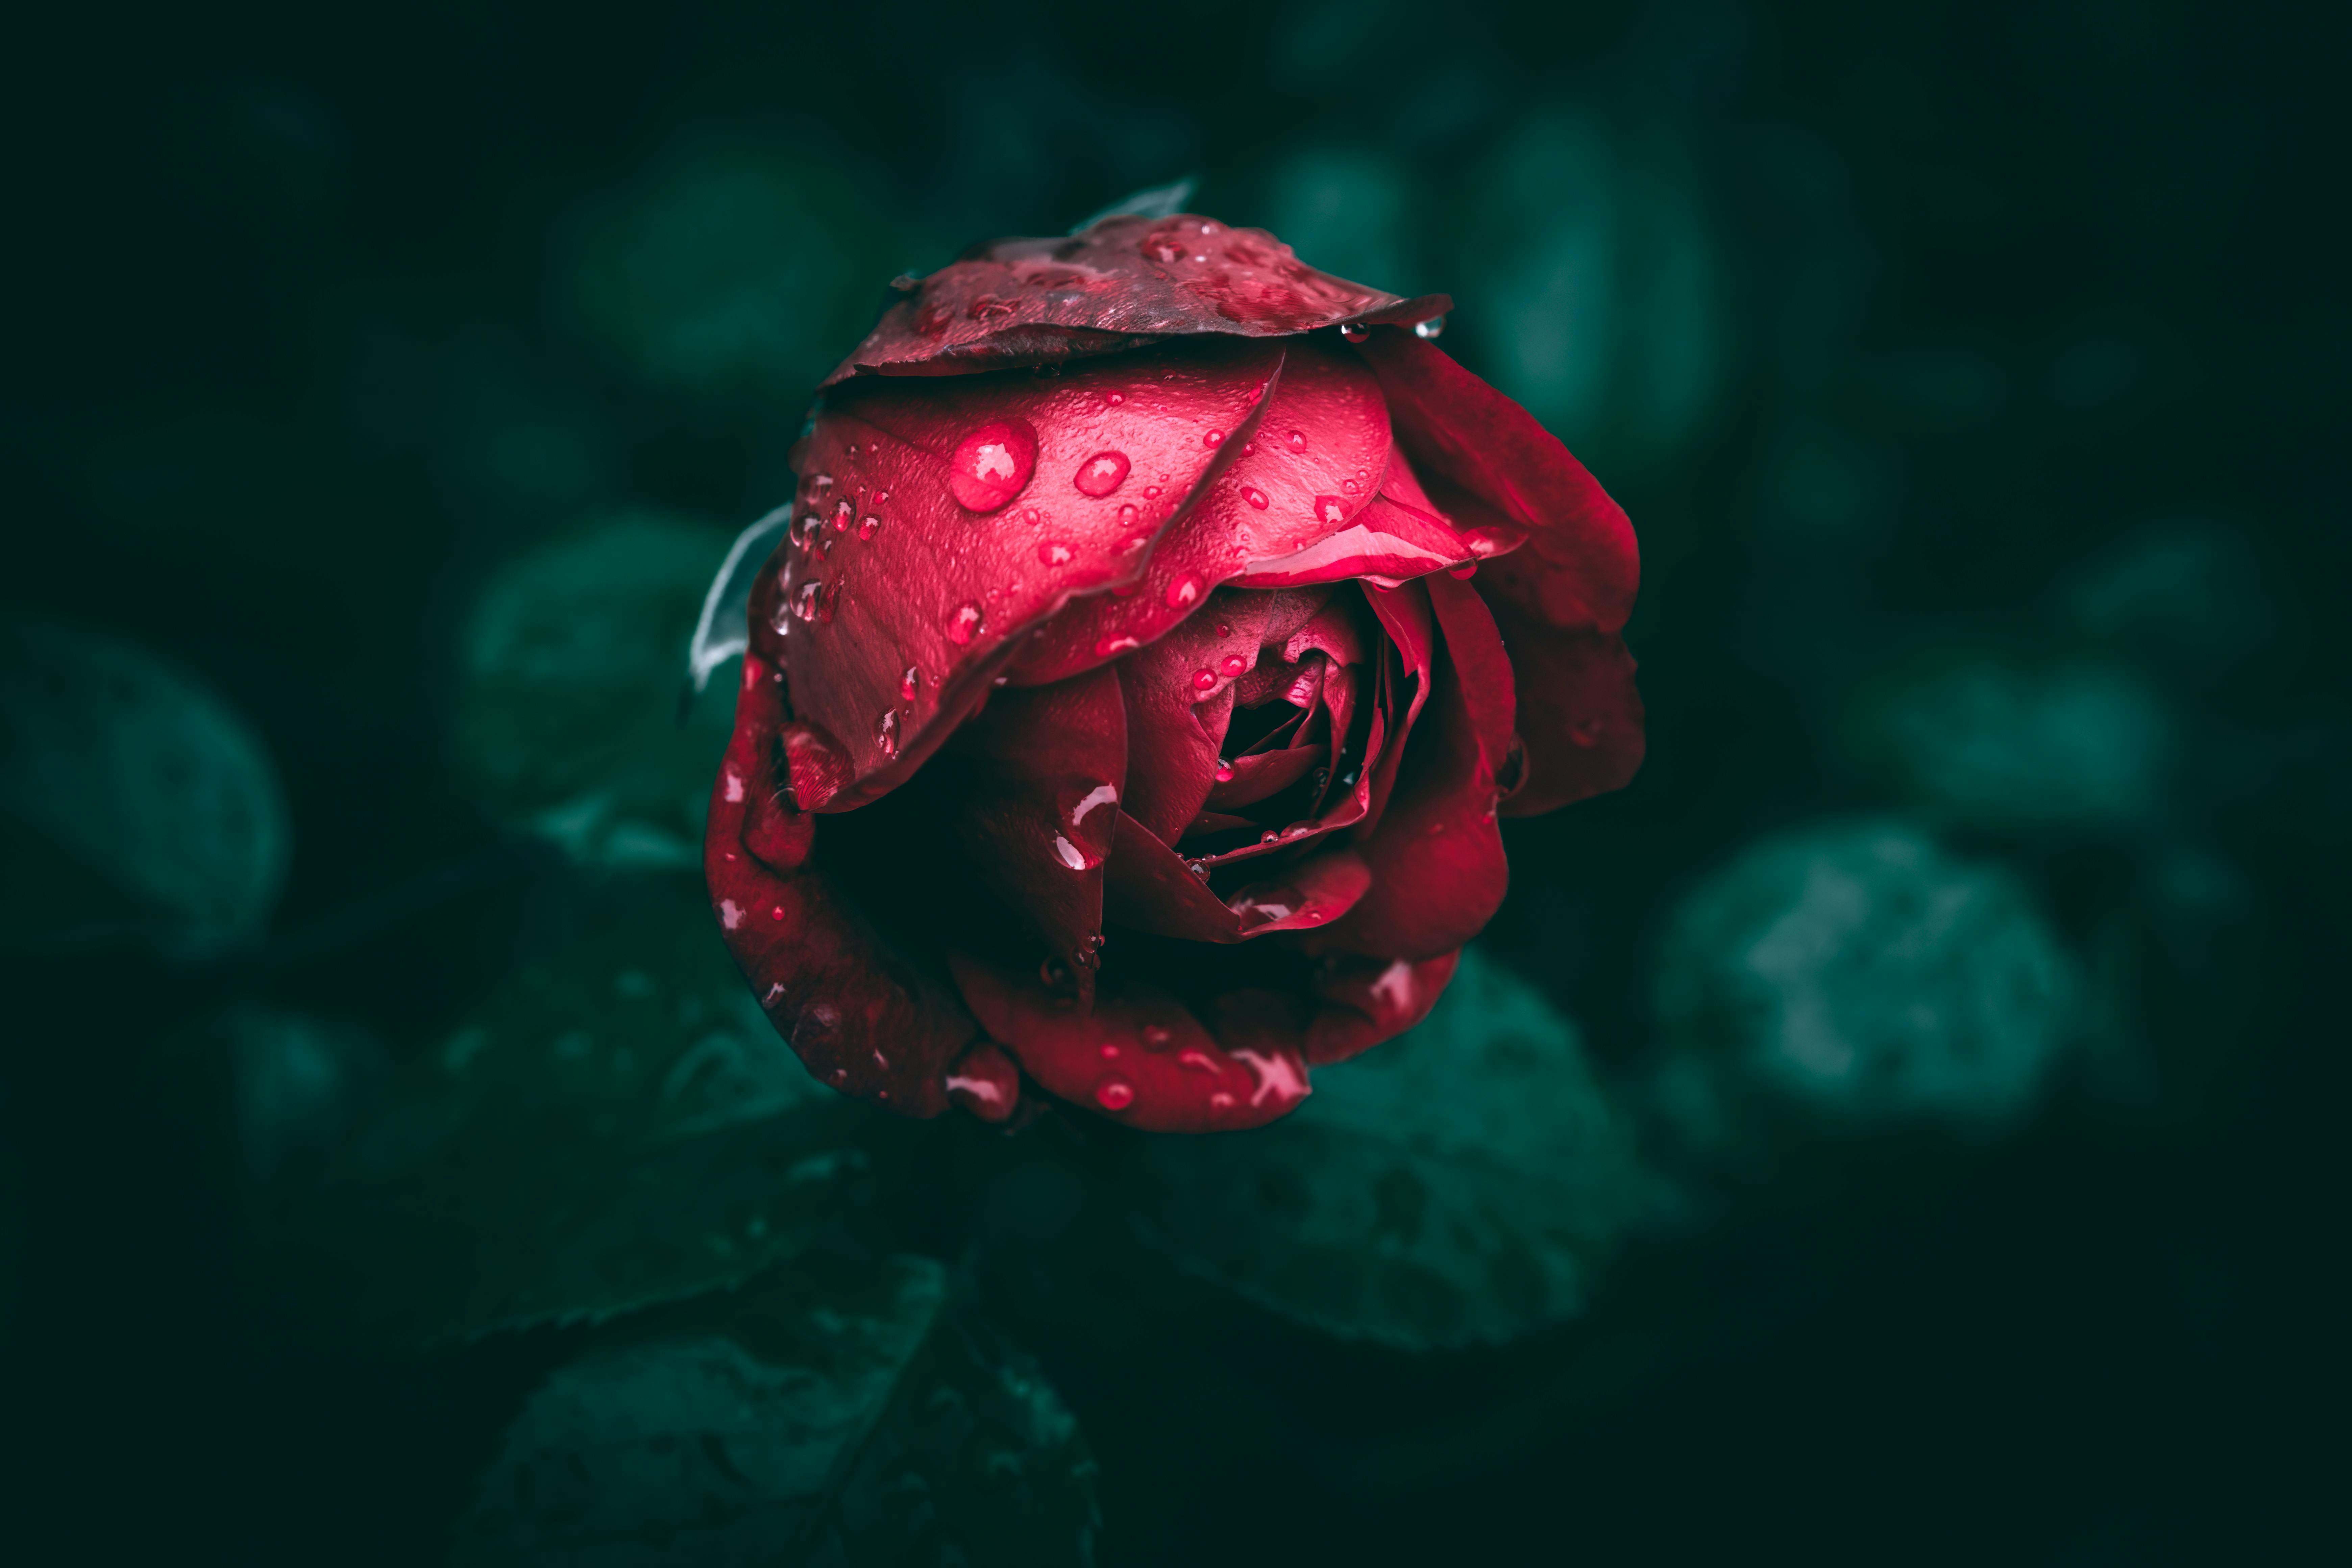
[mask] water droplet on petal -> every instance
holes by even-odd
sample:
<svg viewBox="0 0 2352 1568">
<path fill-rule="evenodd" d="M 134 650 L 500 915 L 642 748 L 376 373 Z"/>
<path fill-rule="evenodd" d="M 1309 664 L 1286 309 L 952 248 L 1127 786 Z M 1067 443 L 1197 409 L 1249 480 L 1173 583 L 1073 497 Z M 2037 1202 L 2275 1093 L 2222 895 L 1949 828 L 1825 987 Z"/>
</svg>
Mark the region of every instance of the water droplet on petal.
<svg viewBox="0 0 2352 1568">
<path fill-rule="evenodd" d="M 1219 1069 L 1214 1060 L 1204 1052 L 1197 1048 L 1189 1047 L 1180 1052 L 1177 1059 L 1179 1067 L 1191 1070 L 1215 1073 Z"/>
<path fill-rule="evenodd" d="M 1285 439 L 1290 449 L 1295 452 L 1302 452 L 1306 450 L 1307 443 L 1305 435 L 1300 430 L 1293 429 L 1286 433 Z"/>
<path fill-rule="evenodd" d="M 1445 318 L 1442 314 L 1415 323 L 1413 330 L 1416 336 L 1425 341 L 1436 339 L 1442 335 L 1445 323 Z"/>
<path fill-rule="evenodd" d="M 954 610 L 945 633 L 950 641 L 959 646 L 968 646 L 973 639 L 982 624 L 982 612 L 979 604 L 968 602 Z"/>
<path fill-rule="evenodd" d="M 860 541 L 870 540 L 881 526 L 881 520 L 877 516 L 868 514 L 860 521 L 857 531 Z"/>
<path fill-rule="evenodd" d="M 1214 672 L 1206 668 L 1195 670 L 1192 678 L 1192 684 L 1197 689 L 1202 691 L 1210 690 L 1217 685 L 1218 680 Z"/>
<path fill-rule="evenodd" d="M 1244 487 L 1241 493 L 1247 503 L 1255 510 L 1265 510 L 1271 503 L 1265 492 L 1255 487 Z"/>
<path fill-rule="evenodd" d="M 1011 419 L 984 424 L 963 436 L 950 459 L 949 486 L 958 503 L 969 510 L 981 513 L 996 512 L 1013 500 L 1027 484 L 1034 470 L 1037 444 L 1035 431 L 1025 420 Z"/>
<path fill-rule="evenodd" d="M 1086 870 L 1087 862 L 1084 853 L 1065 836 L 1057 835 L 1054 842 L 1055 855 L 1066 868 L 1072 870 Z"/>
<path fill-rule="evenodd" d="M 1141 1032 L 1142 1043 L 1147 1049 L 1155 1051 L 1164 1049 L 1171 1042 L 1172 1037 L 1168 1028 L 1156 1025 L 1146 1025 Z"/>
<path fill-rule="evenodd" d="M 1132 528 L 1138 521 L 1139 514 L 1136 507 L 1131 503 L 1121 505 L 1118 511 L 1118 519 L 1122 526 Z"/>
<path fill-rule="evenodd" d="M 921 676 L 918 667 L 910 666 L 903 672 L 899 687 L 901 700 L 909 702 L 913 701 L 920 689 Z"/>
<path fill-rule="evenodd" d="M 1165 602 L 1171 608 L 1185 608 L 1196 604 L 1206 590 L 1206 580 L 1200 574 L 1187 572 L 1171 582 L 1165 594 Z"/>
<path fill-rule="evenodd" d="M 1448 575 L 1456 579 L 1468 579 L 1475 575 L 1477 568 L 1475 561 L 1449 568 Z"/>
<path fill-rule="evenodd" d="M 1123 483 L 1130 469 L 1129 460 L 1125 454 L 1115 450 L 1105 450 L 1089 457 L 1078 468 L 1074 481 L 1076 488 L 1087 496 L 1098 498 L 1111 494 Z"/>
<path fill-rule="evenodd" d="M 1213 776 L 1216 783 L 1231 782 L 1234 775 L 1234 768 L 1229 761 L 1220 758 L 1217 763 Z"/>
<path fill-rule="evenodd" d="M 1339 496 L 1320 495 L 1315 498 L 1314 510 L 1317 520 L 1324 523 L 1335 525 L 1344 521 L 1347 508 Z"/>
<path fill-rule="evenodd" d="M 1068 564 L 1075 557 L 1075 553 L 1068 545 L 1055 542 L 1048 542 L 1040 545 L 1036 554 L 1041 563 L 1049 566 L 1061 566 Z"/>
<path fill-rule="evenodd" d="M 818 614 L 823 594 L 824 585 L 821 580 L 812 580 L 801 585 L 793 603 L 793 613 L 803 624 L 813 621 Z"/>
<path fill-rule="evenodd" d="M 1220 1112 L 1231 1110 L 1235 1103 L 1234 1097 L 1229 1093 L 1220 1091 L 1212 1094 L 1209 1102 L 1212 1110 Z"/>
<path fill-rule="evenodd" d="M 1097 658 L 1108 658 L 1134 649 L 1141 646 L 1139 640 L 1130 637 L 1115 637 L 1099 639 L 1093 651 Z"/>
<path fill-rule="evenodd" d="M 1341 333 L 1346 342 L 1352 343 L 1361 343 L 1368 341 L 1370 335 L 1370 330 L 1368 326 L 1359 322 L 1349 322 L 1342 325 Z"/>
<path fill-rule="evenodd" d="M 1597 743 L 1603 727 L 1603 721 L 1598 718 L 1590 718 L 1570 724 L 1570 738 L 1573 743 L 1580 747 L 1590 747 Z"/>
<path fill-rule="evenodd" d="M 895 758 L 898 751 L 898 734 L 899 720 L 896 709 L 884 710 L 877 721 L 876 735 L 877 747 L 886 759 Z"/>
<path fill-rule="evenodd" d="M 1205 880 L 1210 875 L 1209 868 L 1203 860 L 1194 859 L 1187 862 L 1187 868 L 1194 877 Z"/>
<path fill-rule="evenodd" d="M 1122 405 L 1125 400 L 1124 394 L 1115 391 L 1108 394 L 1106 401 L 1110 406 L 1117 406 Z"/>
<path fill-rule="evenodd" d="M 1122 1078 L 1114 1075 L 1106 1077 L 1095 1089 L 1095 1099 L 1107 1110 L 1116 1111 L 1124 1109 L 1134 1101 L 1135 1092 L 1134 1086 Z"/>
<path fill-rule="evenodd" d="M 1139 247 L 1150 259 L 1165 264 L 1181 260 L 1186 253 L 1186 245 L 1182 238 L 1169 233 L 1158 233 L 1146 237 Z"/>
<path fill-rule="evenodd" d="M 849 499 L 844 498 L 836 503 L 832 519 L 832 527 L 835 532 L 845 532 L 850 526 L 856 510 Z"/>
<path fill-rule="evenodd" d="M 1219 668 L 1222 673 L 1228 678 L 1236 677 L 1245 672 L 1248 667 L 1248 661 L 1242 656 L 1235 654 L 1227 656 L 1222 660 Z"/>
<path fill-rule="evenodd" d="M 1342 481 L 1342 491 L 1349 496 L 1358 493 L 1360 487 L 1358 480 L 1350 479 Z"/>
<path fill-rule="evenodd" d="M 1225 433 L 1220 430 L 1213 430 L 1206 433 L 1203 437 L 1204 444 L 1212 447 L 1220 447 L 1225 438 Z"/>
</svg>

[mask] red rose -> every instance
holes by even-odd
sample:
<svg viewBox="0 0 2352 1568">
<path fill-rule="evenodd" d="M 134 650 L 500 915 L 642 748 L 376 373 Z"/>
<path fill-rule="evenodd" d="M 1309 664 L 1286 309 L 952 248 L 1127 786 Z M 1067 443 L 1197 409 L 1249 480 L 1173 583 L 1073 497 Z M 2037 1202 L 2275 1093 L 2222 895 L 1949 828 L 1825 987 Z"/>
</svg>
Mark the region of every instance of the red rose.
<svg viewBox="0 0 2352 1568">
<path fill-rule="evenodd" d="M 790 531 L 757 579 L 735 732 L 711 802 L 706 869 L 726 940 L 772 1021 L 821 1080 L 918 1117 L 957 1104 L 990 1121 L 1013 1115 L 1025 1079 L 1054 1095 L 1146 1130 L 1206 1131 L 1263 1124 L 1307 1094 L 1308 1067 L 1344 1059 L 1420 1020 L 1506 891 L 1497 814 L 1535 814 L 1625 784 L 1643 756 L 1642 710 L 1620 632 L 1637 589 L 1636 543 L 1625 516 L 1556 438 L 1432 343 L 1446 299 L 1403 300 L 1310 270 L 1268 234 L 1181 216 L 1107 218 L 1070 239 L 1013 239 L 982 248 L 914 286 L 830 379 L 801 446 Z"/>
</svg>

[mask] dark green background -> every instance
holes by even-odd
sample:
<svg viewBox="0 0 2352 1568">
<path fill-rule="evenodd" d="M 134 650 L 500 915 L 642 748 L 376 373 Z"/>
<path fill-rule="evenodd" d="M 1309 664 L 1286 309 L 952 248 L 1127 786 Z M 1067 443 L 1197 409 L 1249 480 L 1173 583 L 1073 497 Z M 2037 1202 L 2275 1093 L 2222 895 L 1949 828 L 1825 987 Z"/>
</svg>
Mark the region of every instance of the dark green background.
<svg viewBox="0 0 2352 1568">
<path fill-rule="evenodd" d="M 22 1287 L 0 1304 L 0 1560 L 287 1563 L 436 1561 L 501 1428 L 583 1331 L 541 1327 L 422 1357 L 320 1347 L 239 1280 L 235 1163 L 168 1042 L 255 1001 L 426 1028 L 545 946 L 548 900 L 574 875 L 498 822 L 451 761 L 465 619 L 499 567 L 590 522 L 635 510 L 731 531 L 787 496 L 786 454 L 812 384 L 867 324 L 887 279 L 997 233 L 1054 233 L 1136 187 L 1197 174 L 1200 211 L 1275 227 L 1312 262 L 1379 287 L 1455 296 L 1446 345 L 1549 419 L 1632 512 L 1645 558 L 1633 642 L 1650 712 L 1650 762 L 1628 792 L 1509 829 L 1515 889 L 1486 945 L 1580 1024 L 1593 1059 L 1636 1100 L 1672 1033 L 1671 910 L 1753 840 L 1844 814 L 1897 812 L 2025 889 L 2084 979 L 2088 1039 L 2021 1114 L 1958 1138 L 1881 1126 L 1696 1161 L 1735 1217 L 1653 1268 L 1613 1334 L 1432 1361 L 1327 1340 L 1229 1301 L 1144 1300 L 1062 1275 L 1101 1201 L 1102 1134 L 1048 1127 L 1003 1147 L 963 1127 L 932 1140 L 935 1187 L 892 1211 L 895 1244 L 977 1267 L 991 1310 L 1044 1363 L 1094 1446 L 1109 1563 L 2007 1562 L 2073 1565 L 2284 1560 L 2337 1484 L 2317 1384 L 2342 1302 L 2332 1291 L 2352 747 L 2341 685 L 2352 322 L 2343 243 L 2341 12 L 2174 5 L 1035 5 L 185 7 L 21 17 L 10 28 L 5 597 L 124 635 L 205 678 L 263 737 L 291 801 L 292 875 L 266 939 L 222 958 L 121 949 L 4 960 L 0 1238 Z M 1404 1434 L 1349 1482 L 1344 1443 L 1295 1464 L 1266 1432 Z"/>
</svg>

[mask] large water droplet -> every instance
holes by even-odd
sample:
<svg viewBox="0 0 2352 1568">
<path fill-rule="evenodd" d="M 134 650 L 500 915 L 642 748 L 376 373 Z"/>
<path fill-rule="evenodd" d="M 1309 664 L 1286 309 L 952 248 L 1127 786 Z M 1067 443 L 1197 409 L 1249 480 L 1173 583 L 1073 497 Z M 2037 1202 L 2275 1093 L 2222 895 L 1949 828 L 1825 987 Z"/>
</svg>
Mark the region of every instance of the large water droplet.
<svg viewBox="0 0 2352 1568">
<path fill-rule="evenodd" d="M 1341 333 L 1345 341 L 1350 343 L 1359 344 L 1368 341 L 1370 335 L 1370 328 L 1360 322 L 1349 322 L 1342 325 Z"/>
<path fill-rule="evenodd" d="M 1204 435 L 1203 439 L 1206 446 L 1215 447 L 1221 446 L 1225 438 L 1225 433 L 1220 430 L 1211 430 Z"/>
<path fill-rule="evenodd" d="M 1234 771 L 1230 762 L 1221 757 L 1217 762 L 1213 776 L 1215 782 L 1220 783 L 1230 782 L 1234 776 Z"/>
<path fill-rule="evenodd" d="M 1187 572 L 1171 582 L 1165 594 L 1165 602 L 1171 608 L 1186 608 L 1197 603 L 1207 588 L 1205 577 L 1197 573 Z"/>
<path fill-rule="evenodd" d="M 1095 1089 L 1095 1099 L 1107 1110 L 1115 1111 L 1123 1110 L 1133 1102 L 1136 1091 L 1133 1085 L 1121 1077 L 1111 1075 L 1104 1078 Z"/>
<path fill-rule="evenodd" d="M 896 709 L 886 709 L 877 721 L 876 733 L 877 746 L 886 759 L 895 758 L 898 751 L 898 737 L 899 719 Z"/>
<path fill-rule="evenodd" d="M 1027 422 L 1017 418 L 992 422 L 975 428 L 961 438 L 950 458 L 949 483 L 956 500 L 968 510 L 982 513 L 994 512 L 1011 502 L 1027 484 L 1034 470 L 1037 444 L 1036 433 Z"/>
<path fill-rule="evenodd" d="M 845 498 L 837 501 L 832 518 L 832 527 L 835 532 L 845 532 L 849 529 L 856 509 L 848 499 Z"/>
<path fill-rule="evenodd" d="M 1288 432 L 1285 437 L 1286 443 L 1293 452 L 1305 452 L 1307 443 L 1305 435 L 1300 430 L 1293 429 Z"/>
<path fill-rule="evenodd" d="M 1116 491 L 1128 476 L 1131 465 L 1126 455 L 1116 450 L 1104 450 L 1090 457 L 1079 467 L 1074 480 L 1076 489 L 1089 497 L 1105 497 Z"/>
<path fill-rule="evenodd" d="M 1270 505 L 1270 500 L 1265 491 L 1255 487 L 1244 487 L 1241 493 L 1247 503 L 1255 510 L 1265 510 Z"/>
<path fill-rule="evenodd" d="M 1248 667 L 1248 661 L 1240 654 L 1226 655 L 1221 662 L 1219 668 L 1222 673 L 1228 678 L 1237 677 L 1245 672 Z"/>
<path fill-rule="evenodd" d="M 817 616 L 822 603 L 824 584 L 821 580 L 811 580 L 801 586 L 794 599 L 793 613 L 803 623 L 809 623 Z"/>
<path fill-rule="evenodd" d="M 1415 323 L 1413 330 L 1416 336 L 1425 341 L 1436 339 L 1441 336 L 1445 325 L 1445 318 L 1442 314 Z"/>
<path fill-rule="evenodd" d="M 1057 835 L 1054 842 L 1054 850 L 1056 857 L 1065 867 L 1073 870 L 1083 870 L 1087 868 L 1087 861 L 1084 853 L 1066 837 Z"/>
<path fill-rule="evenodd" d="M 1037 551 L 1037 557 L 1042 563 L 1052 568 L 1066 565 L 1075 559 L 1075 552 L 1068 545 L 1056 542 L 1048 542 L 1040 545 Z"/>
<path fill-rule="evenodd" d="M 982 623 L 982 609 L 977 603 L 966 602 L 954 611 L 948 625 L 946 634 L 950 641 L 959 646 L 968 646 L 978 633 Z"/>
<path fill-rule="evenodd" d="M 1340 497 L 1330 495 L 1318 495 L 1314 501 L 1315 515 L 1318 521 L 1327 524 L 1335 525 L 1344 521 L 1346 514 L 1346 507 Z"/>
<path fill-rule="evenodd" d="M 1213 670 L 1202 668 L 1194 672 L 1192 678 L 1192 683 L 1194 689 L 1205 692 L 1214 688 L 1218 684 L 1217 677 Z"/>
<path fill-rule="evenodd" d="M 1141 647 L 1139 640 L 1131 637 L 1111 637 L 1099 639 L 1095 647 L 1095 656 L 1099 658 L 1109 658 Z"/>
<path fill-rule="evenodd" d="M 912 702 L 920 689 L 921 677 L 919 668 L 910 665 L 903 673 L 899 686 L 900 698 L 904 701 Z"/>
<path fill-rule="evenodd" d="M 1477 569 L 1476 562 L 1471 562 L 1449 568 L 1448 575 L 1454 578 L 1465 580 L 1474 576 Z"/>
<path fill-rule="evenodd" d="M 858 524 L 857 533 L 860 540 L 870 540 L 881 526 L 881 520 L 877 516 L 869 514 L 863 518 Z"/>
</svg>

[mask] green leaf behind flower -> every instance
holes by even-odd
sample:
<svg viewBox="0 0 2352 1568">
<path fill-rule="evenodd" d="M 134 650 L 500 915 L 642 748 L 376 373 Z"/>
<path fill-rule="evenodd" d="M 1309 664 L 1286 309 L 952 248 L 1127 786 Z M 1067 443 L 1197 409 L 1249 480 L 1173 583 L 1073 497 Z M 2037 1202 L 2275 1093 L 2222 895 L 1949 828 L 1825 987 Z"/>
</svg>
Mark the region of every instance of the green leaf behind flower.
<svg viewBox="0 0 2352 1568">
<path fill-rule="evenodd" d="M 547 1380 L 509 1429 L 458 1530 L 457 1564 L 858 1564 L 1083 1565 L 1093 1562 L 1095 1467 L 1073 1417 L 1026 1357 L 955 1300 L 941 1266 L 915 1257 L 866 1261 L 829 1256 L 762 1276 L 740 1290 L 613 1326 Z"/>
<path fill-rule="evenodd" d="M 619 517 L 528 554 L 507 567 L 484 592 L 467 627 L 461 654 L 465 679 L 456 731 L 457 764 L 495 816 L 550 839 L 583 865 L 679 869 L 698 868 L 708 793 L 732 722 L 731 689 L 708 693 L 679 723 L 680 673 L 708 584 L 732 541 L 726 531 L 656 515 Z"/>
<path fill-rule="evenodd" d="M 1188 1268 L 1282 1315 L 1342 1336 L 1423 1351 L 1503 1342 L 1579 1315 L 1619 1239 L 1657 1198 L 1624 1125 L 1591 1072 L 1576 1029 L 1526 983 L 1472 951 L 1431 1016 L 1417 1027 L 1351 1061 L 1315 1071 L 1313 1094 L 1286 1120 L 1247 1135 L 1149 1139 L 1139 1154 L 1142 1230 Z"/>
<path fill-rule="evenodd" d="M 698 892 L 656 878 L 625 884 L 623 902 L 562 951 L 528 966 L 474 1009 L 380 1069 L 371 1065 L 363 1033 L 294 1018 L 246 1016 L 236 1045 L 247 1165 L 257 1176 L 257 1237 L 267 1294 L 294 1302 L 335 1337 L 425 1343 L 541 1321 L 599 1318 L 732 1283 L 796 1252 L 863 1205 L 874 1163 L 903 1129 L 895 1120 L 846 1101 L 810 1079 L 757 1008 L 726 953 Z M 351 1110 L 352 1089 L 376 1075 L 388 1080 L 366 1111 Z"/>
</svg>

